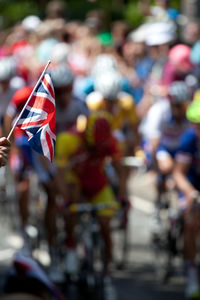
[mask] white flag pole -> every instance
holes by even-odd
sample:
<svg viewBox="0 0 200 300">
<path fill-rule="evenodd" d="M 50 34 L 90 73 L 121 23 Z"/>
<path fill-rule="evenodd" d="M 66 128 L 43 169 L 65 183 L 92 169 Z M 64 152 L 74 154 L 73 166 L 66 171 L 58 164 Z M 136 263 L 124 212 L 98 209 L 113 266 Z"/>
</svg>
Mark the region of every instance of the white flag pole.
<svg viewBox="0 0 200 300">
<path fill-rule="evenodd" d="M 30 95 L 23 108 L 16 120 L 9 133 L 7 137 L 8 141 L 9 140 L 18 122 L 26 107 L 28 103 L 32 97 L 34 93 L 41 81 L 47 69 L 51 62 L 50 60 L 49 60 L 46 65 L 41 75 L 33 89 L 33 90 Z"/>
</svg>

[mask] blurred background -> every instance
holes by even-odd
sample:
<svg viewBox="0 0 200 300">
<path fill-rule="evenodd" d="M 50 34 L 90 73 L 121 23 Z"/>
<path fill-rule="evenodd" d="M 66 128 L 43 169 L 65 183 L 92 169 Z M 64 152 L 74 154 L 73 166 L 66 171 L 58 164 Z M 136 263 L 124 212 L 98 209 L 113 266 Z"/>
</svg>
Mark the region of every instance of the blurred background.
<svg viewBox="0 0 200 300">
<path fill-rule="evenodd" d="M 102 53 L 111 55 L 121 75 L 127 79 L 128 85 L 124 84 L 124 90 L 134 98 L 134 103 L 141 122 L 145 117 L 145 113 L 157 98 L 166 96 L 164 88 L 176 80 L 160 74 L 164 65 L 174 58 L 176 54 L 169 56 L 170 49 L 178 44 L 184 44 L 190 53 L 183 58 L 183 62 L 189 69 L 176 72 L 190 89 L 190 101 L 194 98 L 195 92 L 199 90 L 200 66 L 200 1 L 194 0 L 149 1 L 145 0 L 72 0 L 61 1 L 35 0 L 0 0 L 0 79 L 2 86 L 0 90 L 0 132 L 3 133 L 3 126 L 4 116 L 14 113 L 12 105 L 7 112 L 8 104 L 17 90 L 29 85 L 33 85 L 41 72 L 48 59 L 52 59 L 52 66 L 63 63 L 68 65 L 73 74 L 73 92 L 76 98 L 85 103 L 91 87 L 85 88 L 85 78 L 94 77 L 96 57 Z M 130 206 L 128 226 L 126 232 L 113 231 L 114 257 L 116 262 L 112 274 L 116 292 L 114 296 L 109 296 L 108 300 L 167 300 L 184 299 L 185 281 L 184 267 L 182 261 L 182 252 L 176 255 L 171 269 L 171 258 L 165 240 L 158 245 L 152 242 L 157 228 L 153 227 L 154 217 L 154 205 L 157 194 L 155 183 L 155 173 L 149 171 L 146 161 L 136 160 L 130 168 L 130 175 L 127 185 Z M 29 226 L 26 233 L 31 241 L 31 250 L 34 259 L 39 262 L 41 268 L 47 271 L 51 262 L 51 257 L 45 237 L 43 222 L 48 197 L 45 189 L 40 186 L 40 176 L 31 169 L 29 164 L 27 169 L 22 167 L 19 153 L 14 149 L 10 163 L 10 170 L 1 170 L 0 183 L 0 296 L 3 292 L 8 273 L 12 265 L 14 254 L 21 249 L 26 238 L 20 227 L 21 216 L 18 212 L 17 196 L 23 189 L 27 191 L 23 181 L 26 175 L 31 185 L 29 192 L 30 198 L 30 209 Z M 38 298 L 41 299 L 105 299 L 97 296 L 80 294 L 79 287 L 72 281 L 66 281 L 56 285 L 64 293 L 64 298 Z M 147 107 L 138 105 L 146 94 L 150 95 L 155 99 Z M 165 223 L 164 234 L 168 235 L 169 220 L 165 210 L 163 219 Z M 7 57 L 11 58 L 9 68 L 5 67 L 2 60 Z M 58 228 L 64 231 L 62 221 L 58 220 Z M 63 232 L 59 232 L 59 242 L 63 240 Z M 174 193 L 170 191 L 170 199 L 174 199 Z M 159 67 L 152 72 L 152 65 Z M 111 60 L 105 61 L 105 66 Z M 177 56 L 182 52 L 181 48 Z M 182 239 L 179 246 L 182 247 Z M 186 78 L 188 74 L 192 76 Z"/>
</svg>

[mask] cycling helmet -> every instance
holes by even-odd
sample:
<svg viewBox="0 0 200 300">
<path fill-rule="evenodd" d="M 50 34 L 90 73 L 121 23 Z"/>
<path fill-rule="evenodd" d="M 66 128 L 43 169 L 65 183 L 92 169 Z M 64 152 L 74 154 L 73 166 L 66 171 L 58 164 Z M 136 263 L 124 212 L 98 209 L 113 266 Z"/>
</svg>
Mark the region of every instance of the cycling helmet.
<svg viewBox="0 0 200 300">
<path fill-rule="evenodd" d="M 88 118 L 85 133 L 86 143 L 87 141 L 88 146 L 99 146 L 103 144 L 106 139 L 107 141 L 109 137 L 110 139 L 111 133 L 111 128 L 112 116 L 108 113 L 104 111 L 101 111 L 91 114 Z"/>
<path fill-rule="evenodd" d="M 50 73 L 54 87 L 57 88 L 63 87 L 64 86 L 71 85 L 73 81 L 74 77 L 71 71 L 67 65 L 65 64 L 61 64 L 54 66 L 50 71 Z"/>
<path fill-rule="evenodd" d="M 190 59 L 191 52 L 191 48 L 189 46 L 182 44 L 178 44 L 171 48 L 171 49 L 168 56 L 171 63 L 172 64 L 176 67 L 178 67 L 185 71 L 190 71 L 193 67 L 193 65 Z"/>
<path fill-rule="evenodd" d="M 103 73 L 99 75 L 96 79 L 94 83 L 94 89 L 99 92 L 100 92 L 104 99 L 112 101 L 115 101 L 119 92 L 121 91 L 121 76 L 118 72 L 114 71 L 108 71 L 105 73 Z"/>
<path fill-rule="evenodd" d="M 172 103 L 176 103 L 180 104 L 186 102 L 189 98 L 189 91 L 188 87 L 184 81 L 174 81 L 170 86 L 168 92 L 168 94 Z"/>
<path fill-rule="evenodd" d="M 67 61 L 70 49 L 70 46 L 66 43 L 61 42 L 63 43 L 58 43 L 53 47 L 52 52 L 50 58 L 52 61 L 53 62 L 62 63 L 66 63 L 66 61 Z"/>
<path fill-rule="evenodd" d="M 188 107 L 186 112 L 186 116 L 189 121 L 195 123 L 200 123 L 200 99 L 198 100 L 196 100 L 191 103 Z"/>
<path fill-rule="evenodd" d="M 100 74 L 105 72 L 109 70 L 117 70 L 117 62 L 115 58 L 111 55 L 107 54 L 102 54 L 98 55 L 94 64 L 94 66 L 91 71 L 91 75 L 94 76 L 98 76 Z"/>
<path fill-rule="evenodd" d="M 0 81 L 4 81 L 9 80 L 15 75 L 16 69 L 16 65 L 15 60 L 11 57 L 5 57 L 0 59 Z"/>
</svg>

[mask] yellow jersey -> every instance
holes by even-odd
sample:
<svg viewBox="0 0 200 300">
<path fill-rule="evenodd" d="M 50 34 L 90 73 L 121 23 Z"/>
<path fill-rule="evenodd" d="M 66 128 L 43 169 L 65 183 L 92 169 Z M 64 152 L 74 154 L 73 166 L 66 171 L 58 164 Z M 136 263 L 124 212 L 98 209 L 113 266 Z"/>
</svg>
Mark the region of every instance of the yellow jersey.
<svg viewBox="0 0 200 300">
<path fill-rule="evenodd" d="M 121 130 L 125 124 L 133 124 L 137 122 L 138 121 L 138 117 L 136 113 L 133 97 L 129 94 L 125 92 L 120 92 L 117 99 L 114 104 L 113 107 L 112 111 L 108 111 L 112 114 L 113 118 L 112 128 L 113 130 L 117 130 L 117 129 Z M 94 91 L 88 95 L 86 99 L 86 103 L 88 107 L 91 112 L 102 110 L 107 110 L 106 104 L 105 101 L 100 93 L 96 91 Z"/>
</svg>

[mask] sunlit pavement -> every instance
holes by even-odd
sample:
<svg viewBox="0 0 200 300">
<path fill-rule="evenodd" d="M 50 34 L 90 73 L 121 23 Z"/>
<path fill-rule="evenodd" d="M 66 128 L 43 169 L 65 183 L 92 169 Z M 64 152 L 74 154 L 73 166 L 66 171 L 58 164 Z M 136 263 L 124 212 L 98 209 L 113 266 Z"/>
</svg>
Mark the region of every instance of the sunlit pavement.
<svg viewBox="0 0 200 300">
<path fill-rule="evenodd" d="M 116 290 L 117 290 L 118 300 L 130 300 L 134 299 L 139 300 L 174 299 L 184 299 L 184 280 L 182 274 L 177 274 L 171 277 L 169 281 L 164 284 L 157 280 L 154 266 L 155 260 L 150 243 L 150 231 L 153 208 L 153 201 L 155 197 L 155 192 L 152 187 L 153 177 L 149 175 L 138 174 L 137 176 L 131 176 L 129 184 L 130 197 L 132 205 L 130 212 L 128 236 L 128 243 L 125 268 L 121 269 L 114 267 L 113 271 L 114 283 Z M 0 288 L 1 290 L 6 272 L 12 260 L 13 254 L 20 249 L 22 245 L 22 241 L 18 234 L 14 233 L 13 232 L 9 223 L 1 213 L 0 224 Z M 48 255 L 46 255 L 46 261 L 48 264 Z M 115 252 L 119 251 L 115 248 Z"/>
</svg>

